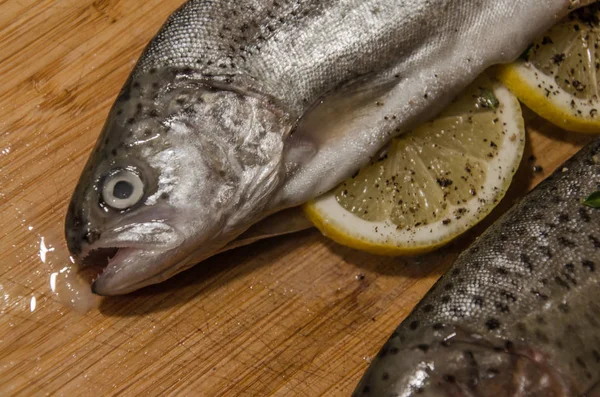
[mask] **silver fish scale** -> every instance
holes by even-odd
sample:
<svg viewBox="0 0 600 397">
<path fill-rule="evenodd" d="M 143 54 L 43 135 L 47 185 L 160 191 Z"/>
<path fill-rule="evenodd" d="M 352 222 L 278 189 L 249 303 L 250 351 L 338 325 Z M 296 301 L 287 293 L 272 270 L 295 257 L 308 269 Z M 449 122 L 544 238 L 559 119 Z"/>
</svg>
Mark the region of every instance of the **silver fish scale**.
<svg viewBox="0 0 600 397">
<path fill-rule="evenodd" d="M 201 80 L 243 93 L 252 92 L 278 105 L 289 120 L 293 137 L 284 137 L 285 182 L 279 189 L 274 211 L 298 205 L 331 189 L 367 162 L 392 138 L 439 111 L 490 65 L 513 60 L 540 34 L 568 12 L 568 3 L 563 0 L 467 0 L 230 0 L 214 1 L 190 0 L 172 15 L 141 57 L 133 76 L 138 78 L 152 69 L 191 69 Z M 336 123 L 309 123 L 337 113 Z M 337 130 L 323 125 L 337 126 Z"/>
<path fill-rule="evenodd" d="M 490 33 L 490 26 L 504 26 L 507 31 L 519 29 L 522 33 L 515 36 L 515 49 L 528 40 L 527 25 L 522 23 L 525 15 L 534 20 L 539 16 L 562 12 L 565 8 L 561 1 L 551 1 L 541 7 L 537 1 L 431 0 L 377 0 L 373 1 L 341 0 L 208 1 L 193 0 L 186 3 L 172 15 L 141 57 L 136 73 L 162 67 L 193 68 L 212 78 L 226 77 L 276 98 L 298 115 L 322 96 L 341 85 L 365 74 L 403 75 L 427 73 L 420 65 L 433 63 L 431 57 L 445 57 L 456 66 L 455 73 L 462 74 L 461 69 L 483 69 L 480 59 L 492 60 L 486 55 L 496 50 L 495 58 L 511 56 L 502 45 L 500 37 Z M 481 43 L 477 48 L 461 45 L 475 40 Z"/>
<path fill-rule="evenodd" d="M 551 365 L 574 380 L 580 393 L 600 381 L 600 209 L 593 209 L 582 204 L 582 199 L 600 188 L 600 139 L 583 149 L 485 232 L 469 249 L 462 253 L 452 267 L 438 282 L 396 331 L 383 350 L 388 353 L 375 359 L 369 372 L 363 380 L 357 395 L 379 395 L 373 391 L 390 391 L 395 379 L 391 369 L 407 357 L 390 355 L 410 346 L 428 346 L 432 339 L 424 336 L 432 330 L 456 327 L 489 341 L 498 337 L 511 343 L 524 345 L 543 355 Z M 382 373 L 389 373 L 389 380 L 383 383 L 380 378 Z"/>
<path fill-rule="evenodd" d="M 270 214 L 299 205 L 335 187 L 381 151 L 391 139 L 437 113 L 488 66 L 513 60 L 539 35 L 569 11 L 569 0 L 320 0 L 190 0 L 174 13 L 147 47 L 118 98 L 73 197 L 66 221 L 68 247 L 76 257 L 108 243 L 101 235 L 119 222 L 131 222 L 143 213 L 158 210 L 171 213 L 172 231 L 186 237 L 172 253 L 151 256 L 151 250 L 133 251 L 111 263 L 94 283 L 94 290 L 101 294 L 123 293 L 161 281 L 216 253 L 248 228 Z M 149 198 L 128 211 L 127 221 L 118 213 L 97 213 L 99 185 L 114 169 L 132 167 L 144 178 Z M 136 256 L 136 266 L 126 265 Z"/>
</svg>

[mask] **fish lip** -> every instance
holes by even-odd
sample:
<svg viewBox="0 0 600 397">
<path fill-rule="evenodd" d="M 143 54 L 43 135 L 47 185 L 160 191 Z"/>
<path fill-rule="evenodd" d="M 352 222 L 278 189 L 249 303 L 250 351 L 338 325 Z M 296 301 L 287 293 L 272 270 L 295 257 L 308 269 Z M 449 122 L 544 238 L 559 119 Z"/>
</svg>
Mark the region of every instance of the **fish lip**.
<svg viewBox="0 0 600 397">
<path fill-rule="evenodd" d="M 162 282 L 221 251 L 233 238 L 220 236 L 216 234 L 212 239 L 205 240 L 201 245 L 192 244 L 193 239 L 187 238 L 183 239 L 180 245 L 167 247 L 163 250 L 153 247 L 149 249 L 129 246 L 119 248 L 116 255 L 110 259 L 108 264 L 93 282 L 91 287 L 94 294 L 105 296 L 111 296 L 127 294 L 150 285 Z M 135 263 L 131 263 L 131 257 L 136 255 L 140 256 Z"/>
<path fill-rule="evenodd" d="M 170 264 L 164 269 L 165 264 L 171 262 L 170 258 L 178 256 L 182 251 L 181 247 L 185 241 L 184 234 L 169 225 L 168 229 L 176 235 L 173 241 L 163 246 L 151 243 L 138 242 L 134 244 L 120 244 L 114 240 L 105 241 L 102 237 L 92 244 L 84 246 L 82 251 L 78 258 L 78 264 L 83 268 L 92 268 L 98 271 L 91 285 L 91 289 L 94 294 L 104 296 L 109 296 L 126 294 L 153 283 L 148 281 L 157 277 L 163 280 L 169 277 L 160 276 L 173 266 L 178 267 L 179 260 Z M 97 253 L 107 255 L 100 261 L 95 261 L 90 258 L 98 258 Z M 120 226 L 105 232 L 106 234 L 119 230 Z M 139 277 L 142 273 L 146 277 Z"/>
<path fill-rule="evenodd" d="M 154 257 L 162 257 L 165 252 L 172 251 L 180 246 L 185 240 L 184 234 L 176 228 L 163 221 L 143 222 L 119 222 L 109 229 L 102 232 L 98 239 L 91 243 L 83 244 L 79 253 L 73 255 L 76 264 L 82 269 L 92 269 L 96 274 L 91 286 L 92 292 L 99 295 L 115 295 L 130 292 L 136 288 L 130 288 L 130 285 L 140 285 L 140 280 L 133 279 L 131 284 L 126 282 L 115 288 L 108 283 L 106 289 L 100 286 L 119 272 L 136 274 L 135 269 L 138 265 L 138 256 L 140 267 L 146 266 L 148 262 L 155 263 Z"/>
<path fill-rule="evenodd" d="M 114 221 L 106 224 L 99 228 L 91 228 L 85 231 L 85 235 L 93 234 L 95 237 L 90 241 L 89 237 L 84 239 L 84 241 L 77 244 L 77 250 L 70 250 L 77 263 L 86 266 L 85 261 L 93 251 L 124 248 L 151 249 L 154 251 L 163 251 L 171 248 L 182 242 L 185 238 L 184 233 L 173 225 L 177 224 L 178 218 L 178 211 L 173 207 L 166 205 L 151 206 L 145 211 L 135 213 L 126 213 Z M 114 237 L 121 233 L 133 230 L 133 235 L 143 235 L 147 231 L 141 230 L 135 230 L 136 227 L 152 226 L 153 225 L 163 229 L 159 232 L 172 234 L 174 238 L 168 244 L 160 245 L 155 242 L 144 241 L 141 239 L 133 244 L 132 238 L 130 238 L 131 244 L 127 244 L 128 239 L 120 240 Z"/>
<path fill-rule="evenodd" d="M 216 244 L 210 247 L 205 247 L 199 253 L 197 249 L 190 249 L 184 246 L 161 252 L 157 251 L 138 249 L 128 249 L 114 256 L 106 268 L 93 282 L 91 287 L 93 293 L 102 296 L 124 295 L 140 289 L 166 280 L 178 273 L 189 268 L 216 253 L 223 246 Z M 135 268 L 125 266 L 122 262 L 126 261 L 136 254 L 143 265 Z"/>
<path fill-rule="evenodd" d="M 76 262 L 83 267 L 98 265 L 102 265 L 102 263 L 94 263 L 93 256 L 99 253 L 108 255 L 109 261 L 121 250 L 124 249 L 141 251 L 150 250 L 160 252 L 167 251 L 179 245 L 184 239 L 183 234 L 175 228 L 167 225 L 166 230 L 174 234 L 175 239 L 164 246 L 151 242 L 136 242 L 135 245 L 131 244 L 123 244 L 116 240 L 104 241 L 102 235 L 98 240 L 93 243 L 84 245 L 75 257 Z M 103 235 L 113 233 L 117 233 L 123 230 L 124 226 L 119 226 L 103 232 Z M 91 263 L 89 258 L 92 258 Z"/>
<path fill-rule="evenodd" d="M 127 247 L 121 247 L 117 248 L 115 254 L 109 258 L 107 264 L 101 268 L 93 281 L 92 280 L 91 289 L 92 293 L 102 296 L 116 295 L 113 293 L 103 293 L 102 289 L 100 285 L 101 281 L 106 278 L 105 274 L 112 272 L 118 272 L 120 269 L 120 265 L 126 257 L 137 255 L 141 252 L 146 250 L 137 248 Z"/>
<path fill-rule="evenodd" d="M 159 265 L 164 264 L 164 256 L 173 253 L 173 256 L 177 256 L 177 250 L 170 250 L 162 252 L 157 252 L 133 248 L 121 248 L 117 254 L 112 258 L 107 265 L 92 282 L 91 289 L 94 294 L 102 296 L 114 296 L 127 294 L 133 292 L 149 285 L 158 283 L 165 280 L 170 277 L 169 269 L 178 268 L 181 261 L 176 261 L 165 268 L 158 266 L 158 271 L 155 270 L 153 265 Z M 151 268 L 143 271 L 144 277 L 136 277 L 135 269 L 128 267 L 123 263 L 138 255 L 143 263 Z M 143 258 L 144 254 L 151 255 L 152 259 Z M 128 272 L 133 274 L 127 275 Z"/>
<path fill-rule="evenodd" d="M 76 263 L 82 269 L 95 269 L 97 272 L 94 281 L 100 278 L 105 271 L 118 266 L 118 261 L 123 258 L 124 254 L 129 253 L 140 252 L 144 249 L 123 246 L 117 247 L 100 243 L 98 244 L 94 244 L 84 247 L 80 255 L 77 256 Z"/>
</svg>

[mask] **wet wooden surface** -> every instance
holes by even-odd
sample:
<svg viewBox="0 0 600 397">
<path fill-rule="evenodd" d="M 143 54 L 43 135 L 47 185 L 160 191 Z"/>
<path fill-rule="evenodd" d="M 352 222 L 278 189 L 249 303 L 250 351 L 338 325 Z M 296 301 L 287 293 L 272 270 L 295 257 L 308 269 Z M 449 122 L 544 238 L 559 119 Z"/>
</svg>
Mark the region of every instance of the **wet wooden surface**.
<svg viewBox="0 0 600 397">
<path fill-rule="evenodd" d="M 312 231 L 266 241 L 216 256 L 169 281 L 128 296 L 106 299 L 86 314 L 70 309 L 87 305 L 83 297 L 59 292 L 74 289 L 73 280 L 63 276 L 69 262 L 62 233 L 66 204 L 110 106 L 144 45 L 182 0 L 95 0 L 0 0 L 0 278 L 0 395 L 166 395 L 291 396 L 348 395 L 383 342 L 462 249 L 495 217 L 590 138 L 562 132 L 526 112 L 530 133 L 524 161 L 508 196 L 491 218 L 455 243 L 437 253 L 415 259 L 382 258 L 343 248 Z M 533 165 L 543 166 L 543 172 L 533 173 Z M 527 160 L 533 152 L 537 160 Z"/>
</svg>

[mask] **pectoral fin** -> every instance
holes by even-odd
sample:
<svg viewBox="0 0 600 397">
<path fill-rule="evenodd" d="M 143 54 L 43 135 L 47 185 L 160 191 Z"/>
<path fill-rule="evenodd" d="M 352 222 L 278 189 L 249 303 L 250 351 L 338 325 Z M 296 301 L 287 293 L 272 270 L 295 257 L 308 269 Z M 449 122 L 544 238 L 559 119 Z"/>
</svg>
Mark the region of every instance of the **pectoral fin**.
<svg viewBox="0 0 600 397">
<path fill-rule="evenodd" d="M 334 187 L 337 182 L 346 178 L 368 162 L 385 146 L 385 142 L 404 131 L 414 122 L 417 111 L 402 111 L 410 103 L 420 110 L 417 115 L 425 114 L 429 104 L 420 93 L 419 98 L 414 98 L 402 88 L 408 82 L 391 69 L 380 76 L 367 76 L 337 90 L 324 98 L 304 115 L 286 144 L 285 162 L 289 175 L 283 194 L 285 205 L 296 205 L 324 193 Z"/>
<path fill-rule="evenodd" d="M 294 207 L 276 213 L 260 221 L 249 228 L 248 230 L 224 247 L 218 252 L 223 252 L 235 248 L 247 245 L 263 239 L 296 232 L 312 227 L 312 223 L 305 217 L 300 207 Z"/>
</svg>

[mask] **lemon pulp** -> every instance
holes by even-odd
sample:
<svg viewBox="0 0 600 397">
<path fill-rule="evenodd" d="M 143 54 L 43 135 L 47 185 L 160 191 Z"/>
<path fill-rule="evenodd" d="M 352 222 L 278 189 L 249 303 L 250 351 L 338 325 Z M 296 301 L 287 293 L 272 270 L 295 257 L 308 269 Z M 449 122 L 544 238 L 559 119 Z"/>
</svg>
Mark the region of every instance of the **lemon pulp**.
<svg viewBox="0 0 600 397">
<path fill-rule="evenodd" d="M 600 133 L 600 103 L 599 98 L 600 56 L 598 46 L 600 39 L 600 4 L 594 4 L 575 11 L 539 38 L 523 55 L 521 59 L 513 63 L 499 68 L 498 78 L 513 91 L 518 98 L 540 116 L 565 129 L 581 132 Z"/>
<path fill-rule="evenodd" d="M 380 254 L 414 254 L 429 251 L 450 241 L 480 221 L 503 197 L 522 156 L 524 144 L 524 125 L 518 101 L 504 86 L 483 76 L 476 82 L 445 111 L 435 119 L 393 140 L 386 153 L 330 192 L 304 205 L 305 213 L 324 234 L 344 245 Z"/>
</svg>

